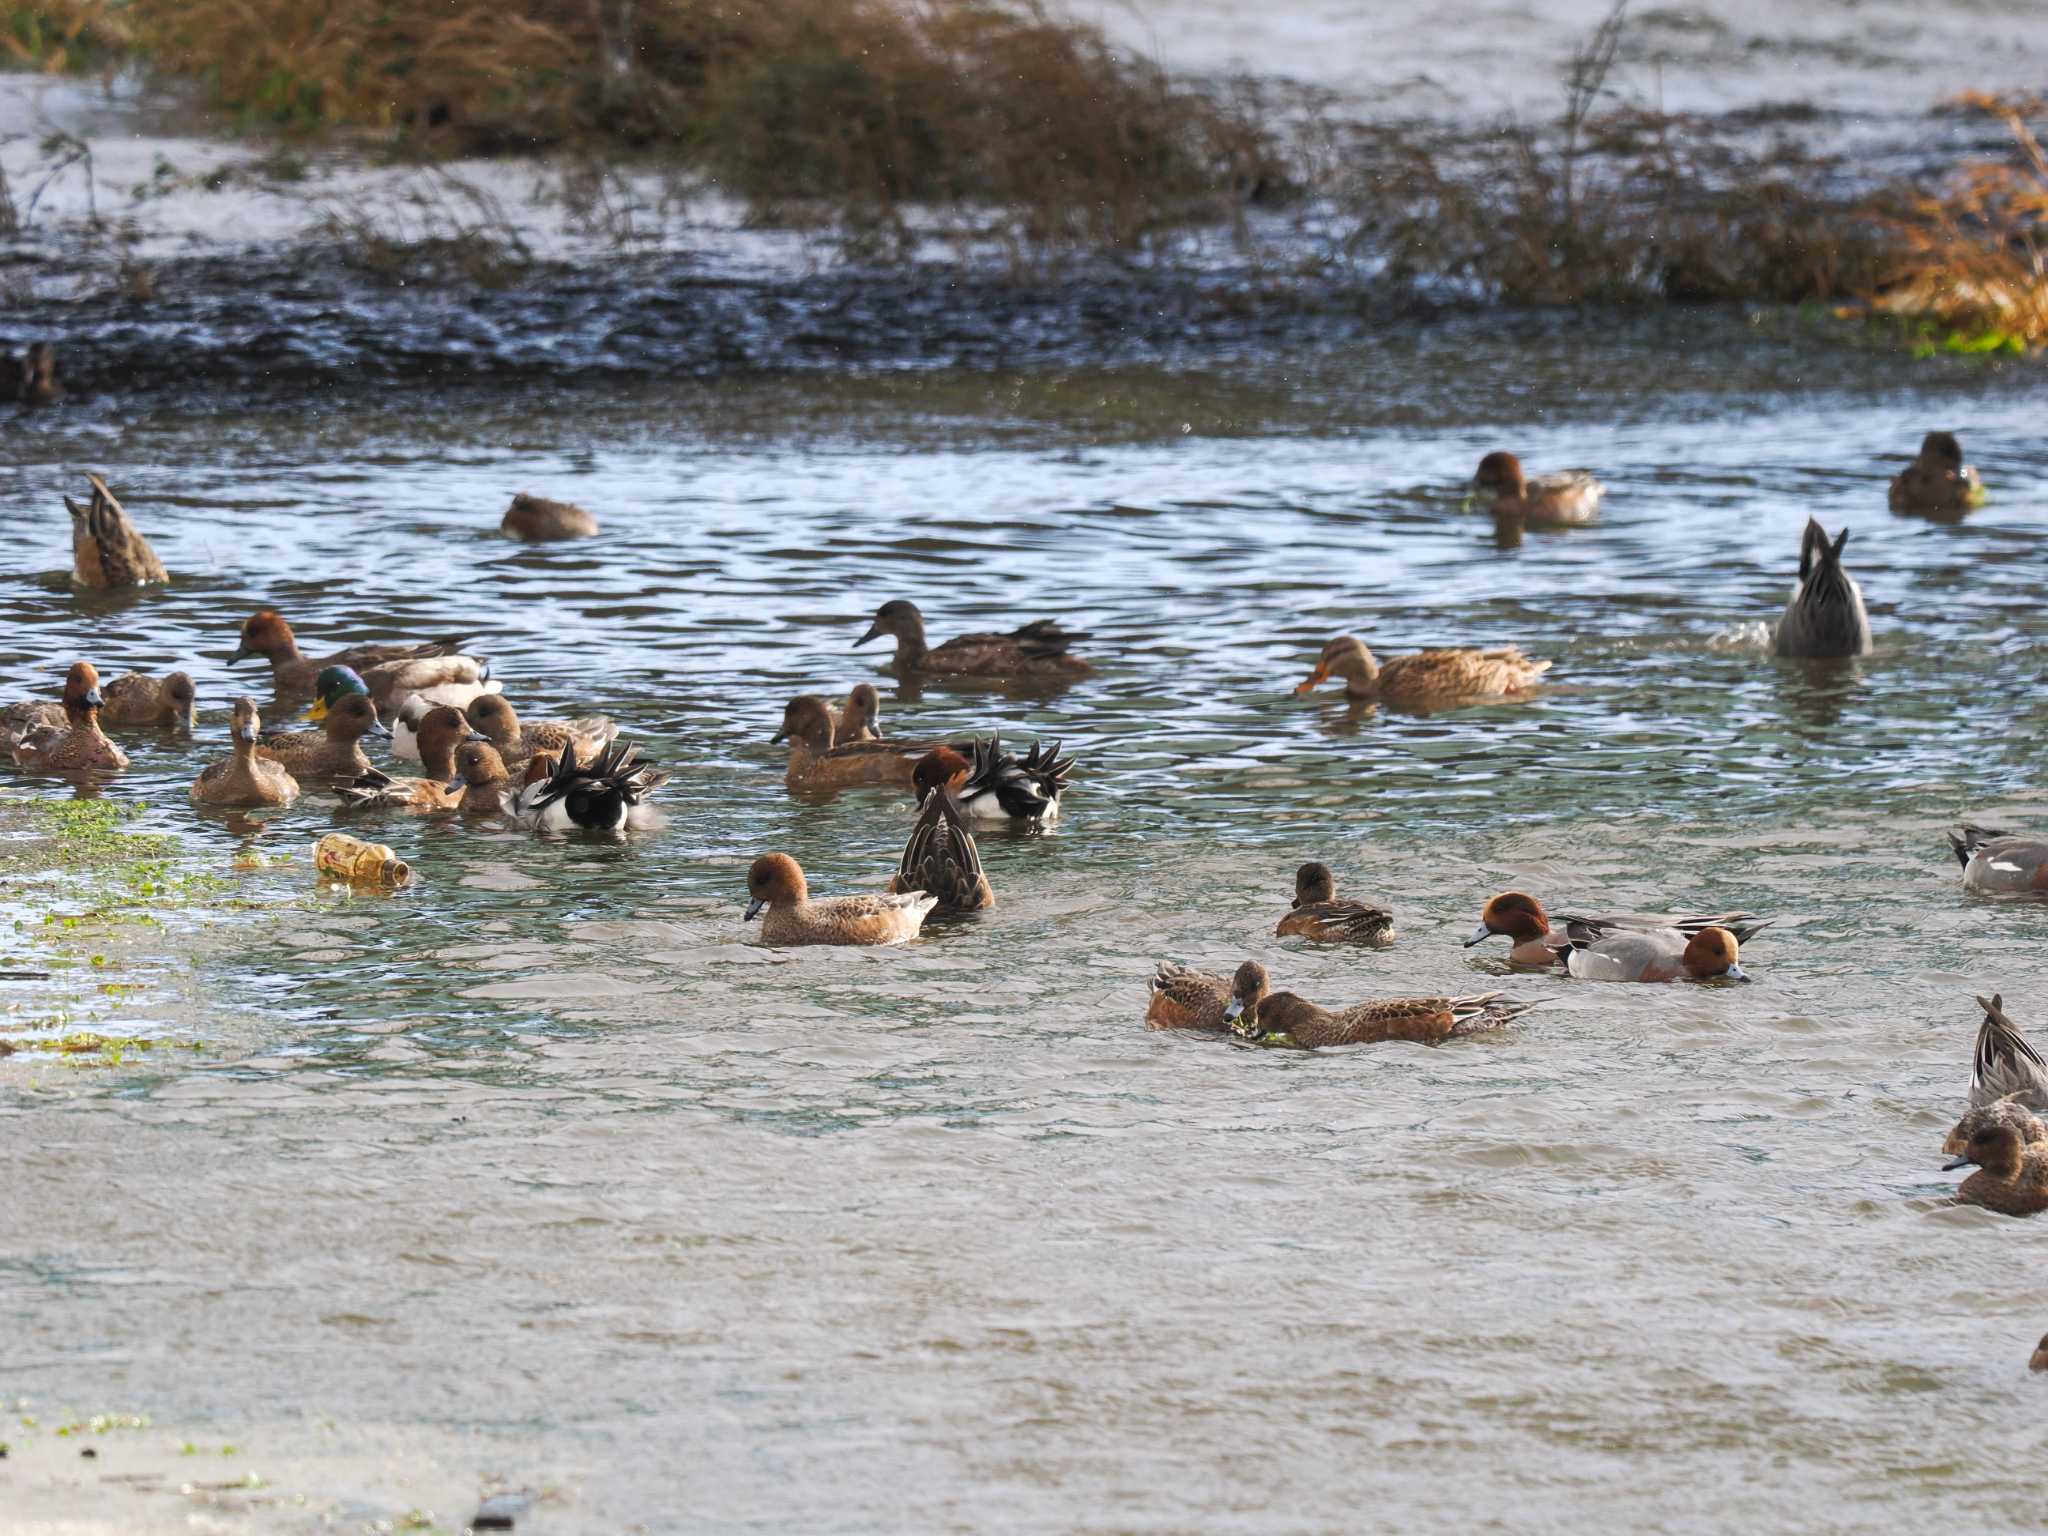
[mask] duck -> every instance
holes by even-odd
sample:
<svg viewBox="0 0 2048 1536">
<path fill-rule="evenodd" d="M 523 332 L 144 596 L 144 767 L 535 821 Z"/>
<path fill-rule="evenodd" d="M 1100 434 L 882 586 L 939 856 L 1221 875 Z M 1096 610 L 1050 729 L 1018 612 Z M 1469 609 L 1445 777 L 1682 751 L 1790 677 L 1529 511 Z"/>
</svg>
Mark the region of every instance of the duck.
<svg viewBox="0 0 2048 1536">
<path fill-rule="evenodd" d="M 66 724 L 65 706 L 58 700 L 43 699 L 17 701 L 0 708 L 0 752 L 11 757 L 16 746 L 34 734 L 63 732 Z"/>
<path fill-rule="evenodd" d="M 530 495 L 522 492 L 514 495 L 501 523 L 501 532 L 520 540 L 531 542 L 563 541 L 595 536 L 600 531 L 596 518 L 585 509 L 573 504 Z"/>
<path fill-rule="evenodd" d="M 1301 936 L 1320 943 L 1353 943 L 1382 948 L 1392 943 L 1395 935 L 1393 916 L 1388 910 L 1361 902 L 1337 900 L 1333 871 L 1321 861 L 1309 861 L 1297 868 L 1293 906 L 1276 926 L 1275 937 Z"/>
<path fill-rule="evenodd" d="M 463 792 L 450 784 L 456 775 L 456 750 L 463 741 L 483 741 L 460 710 L 450 705 L 433 706 L 417 723 L 417 744 L 424 773 L 420 777 L 394 777 L 373 767 L 336 791 L 345 804 L 354 807 L 384 806 L 424 813 L 459 810 Z"/>
<path fill-rule="evenodd" d="M 773 742 L 790 741 L 786 781 L 790 787 L 823 789 L 880 785 L 912 786 L 917 762 L 931 750 L 931 745 L 871 740 L 836 743 L 833 712 L 825 700 L 815 694 L 795 697 L 786 705 L 783 722 Z"/>
<path fill-rule="evenodd" d="M 1376 701 L 1397 708 L 1423 712 L 1492 701 L 1525 699 L 1531 695 L 1553 663 L 1527 657 L 1515 646 L 1492 649 L 1435 649 L 1396 658 L 1381 666 L 1361 640 L 1345 634 L 1327 642 L 1310 677 L 1295 688 L 1296 695 L 1306 695 L 1332 675 L 1344 678 L 1346 698 Z"/>
<path fill-rule="evenodd" d="M 1964 889 L 1983 894 L 2048 896 L 2048 837 L 2017 833 L 1965 823 L 1948 834 L 1949 845 L 1962 867 Z"/>
<path fill-rule="evenodd" d="M 820 944 L 873 946 L 900 944 L 916 937 L 925 920 L 938 904 L 938 897 L 922 891 L 856 895 L 815 901 L 810 898 L 804 872 L 793 857 L 773 852 L 753 860 L 747 879 L 749 898 L 743 920 L 751 920 L 766 910 L 761 938 L 770 945 L 787 946 Z"/>
<path fill-rule="evenodd" d="M 860 683 L 851 690 L 841 708 L 835 724 L 835 741 L 842 743 L 881 739 L 880 722 L 880 694 L 872 683 Z"/>
<path fill-rule="evenodd" d="M 1498 991 L 1462 997 L 1403 998 L 1369 1001 L 1338 1012 L 1324 1009 L 1291 992 L 1271 993 L 1260 987 L 1251 998 L 1233 997 L 1225 1012 L 1233 1036 L 1257 1043 L 1312 1048 L 1397 1041 L 1435 1046 L 1447 1038 L 1505 1027 L 1536 1004 L 1508 998 Z"/>
<path fill-rule="evenodd" d="M 444 682 L 401 693 L 392 721 L 392 756 L 405 761 L 421 761 L 421 752 L 417 737 L 420 722 L 435 708 L 452 707 L 460 711 L 483 695 L 497 691 L 498 682 L 487 678 L 472 682 Z M 313 701 L 303 718 L 312 722 L 321 722 L 336 699 L 347 693 L 363 694 L 378 702 L 378 690 L 351 666 L 333 665 L 322 669 L 315 680 Z M 395 676 L 404 669 L 432 667 L 435 663 L 401 663 L 373 665 L 370 676 L 383 680 L 385 699 L 399 691 Z M 380 703 L 380 715 L 391 706 Z"/>
<path fill-rule="evenodd" d="M 125 769 L 130 762 L 126 754 L 101 731 L 98 716 L 104 701 L 95 667 L 81 660 L 69 668 L 62 698 L 62 726 L 49 725 L 47 717 L 18 737 L 12 745 L 12 754 L 17 765 L 49 771 L 68 771 L 84 769 Z"/>
<path fill-rule="evenodd" d="M 24 405 L 36 407 L 52 404 L 64 397 L 66 391 L 56 377 L 56 356 L 54 347 L 48 341 L 38 341 L 30 345 L 18 365 L 17 399 Z"/>
<path fill-rule="evenodd" d="M 1840 563 L 1850 530 L 1846 526 L 1831 544 L 1818 519 L 1809 518 L 1802 536 L 1799 574 L 1775 633 L 1775 654 L 1785 658 L 1816 659 L 1855 657 L 1870 654 L 1874 645 L 1861 589 Z"/>
<path fill-rule="evenodd" d="M 2048 1065 L 2003 1010 L 2001 993 L 1988 998 L 1977 996 L 1975 1000 L 1984 1014 L 1975 1042 L 1968 1099 L 1971 1108 L 1981 1108 L 1997 1102 L 2015 1102 L 2033 1112 L 2048 1112 Z"/>
<path fill-rule="evenodd" d="M 475 681 L 488 679 L 488 663 L 462 653 L 467 639 L 456 637 L 412 645 L 368 644 L 354 646 L 324 658 L 304 658 L 288 622 L 274 610 L 260 610 L 242 624 L 238 647 L 229 659 L 230 666 L 254 656 L 270 661 L 276 693 L 288 697 L 313 696 L 321 671 L 336 666 L 352 669 L 380 708 L 393 709 L 398 701 L 396 695 L 451 681 Z M 413 667 L 397 663 L 436 663 Z"/>
<path fill-rule="evenodd" d="M 471 725 L 492 743 L 511 770 L 521 769 L 537 751 L 561 756 L 572 745 L 584 765 L 592 764 L 615 739 L 619 728 L 605 716 L 591 716 L 573 720 L 521 721 L 511 703 L 500 694 L 492 693 L 478 697 L 465 708 Z"/>
<path fill-rule="evenodd" d="M 2040 1342 L 2035 1347 L 2029 1361 L 2030 1372 L 2048 1371 L 2048 1335 L 2044 1335 Z"/>
<path fill-rule="evenodd" d="M 1059 819 L 1061 793 L 1076 764 L 1074 759 L 1060 757 L 1060 743 L 1036 743 L 1022 760 L 1002 748 L 999 733 L 987 738 L 935 747 L 913 768 L 912 780 L 920 805 L 937 784 L 956 780 L 961 813 L 970 822 L 1049 826 Z"/>
<path fill-rule="evenodd" d="M 1739 942 L 1729 929 L 1710 925 L 1690 934 L 1673 928 L 1653 929 L 1623 928 L 1597 938 L 1572 937 L 1555 949 L 1570 976 L 1586 980 L 1651 983 L 1683 979 L 1706 981 L 1721 976 L 1740 981 L 1750 980 L 1739 964 Z"/>
<path fill-rule="evenodd" d="M 1512 521 L 1528 528 L 1570 528 L 1595 522 L 1605 487 L 1589 472 L 1575 469 L 1526 480 L 1520 460 L 1512 453 L 1496 451 L 1484 455 L 1472 480 L 1476 491 L 1493 493 L 1489 509 L 1496 520 Z"/>
<path fill-rule="evenodd" d="M 102 722 L 119 729 L 170 729 L 189 733 L 194 729 L 196 712 L 196 689 L 189 674 L 176 670 L 159 679 L 133 672 L 119 675 L 103 686 Z"/>
<path fill-rule="evenodd" d="M 72 518 L 75 581 L 81 586 L 98 590 L 122 589 L 168 582 L 168 573 L 144 537 L 134 526 L 102 477 L 87 471 L 91 497 L 84 506 L 67 496 L 63 499 Z"/>
<path fill-rule="evenodd" d="M 284 766 L 257 754 L 262 722 L 254 700 L 243 696 L 234 706 L 231 733 L 232 755 L 208 764 L 193 782 L 189 793 L 195 803 L 240 807 L 288 806 L 299 796 L 299 783 Z"/>
<path fill-rule="evenodd" d="M 1553 921 L 1537 898 L 1520 891 L 1506 891 L 1487 900 L 1479 924 L 1463 944 L 1469 949 L 1499 934 L 1513 940 L 1508 958 L 1512 964 L 1542 966 L 1560 963 L 1559 948 L 1572 939 L 1597 940 L 1619 930 L 1674 930 L 1689 936 L 1711 926 L 1724 928 L 1743 944 L 1776 921 L 1740 911 L 1713 916 L 1594 916 L 1564 915 Z"/>
<path fill-rule="evenodd" d="M 935 913 L 942 915 L 964 914 L 994 906 L 995 896 L 982 867 L 976 843 L 961 808 L 957 786 L 965 779 L 965 768 L 950 782 L 938 785 L 922 799 L 920 810 L 889 888 L 894 893 L 925 892 L 936 898 Z"/>
<path fill-rule="evenodd" d="M 1071 652 L 1070 648 L 1091 638 L 1085 634 L 1063 630 L 1052 620 L 1039 620 L 1006 633 L 980 632 L 955 637 L 934 648 L 928 645 L 922 614 L 915 604 L 901 599 L 883 603 L 859 644 L 864 645 L 881 635 L 893 636 L 897 642 L 892 666 L 899 676 L 918 673 L 1005 678 L 1075 678 L 1092 673 L 1092 666 Z"/>
<path fill-rule="evenodd" d="M 266 737 L 258 748 L 261 755 L 282 765 L 302 782 L 327 787 L 352 785 L 372 768 L 361 744 L 365 735 L 387 738 L 392 734 L 379 720 L 376 706 L 365 693 L 344 693 L 323 711 L 322 730 L 279 733 Z"/>
<path fill-rule="evenodd" d="M 1991 1124 L 2009 1124 L 2018 1132 L 2024 1144 L 2048 1142 L 2048 1126 L 2015 1095 L 1968 1109 L 1944 1139 L 1942 1150 L 1946 1156 L 1958 1156 L 1966 1150 L 1971 1140 L 1984 1127 Z"/>
<path fill-rule="evenodd" d="M 1985 497 L 1978 470 L 1965 462 L 1957 435 L 1942 430 L 1926 433 L 1916 459 L 1890 482 L 1888 504 L 1893 512 L 1954 518 L 1984 503 Z"/>
<path fill-rule="evenodd" d="M 487 740 L 465 740 L 456 750 L 456 777 L 449 787 L 461 790 L 458 808 L 464 816 L 499 816 L 507 814 L 512 807 L 513 793 L 507 768 L 497 751 Z"/>
<path fill-rule="evenodd" d="M 1150 982 L 1145 1022 L 1149 1030 L 1187 1030 L 1221 1034 L 1230 1031 L 1233 1008 L 1239 1012 L 1266 994 L 1270 980 L 1263 964 L 1246 959 L 1229 978 L 1192 969 L 1173 962 L 1160 962 Z"/>
<path fill-rule="evenodd" d="M 637 746 L 613 739 L 584 759 L 572 739 L 557 753 L 535 753 L 528 766 L 527 782 L 515 797 L 511 806 L 514 823 L 539 831 L 565 832 L 575 830 L 610 833 L 651 828 L 660 824 L 659 813 L 644 801 L 668 779 L 650 763 L 641 762 Z"/>
<path fill-rule="evenodd" d="M 1985 1117 L 1975 1124 L 1964 1148 L 1943 1166 L 1946 1172 L 1975 1164 L 1977 1169 L 1956 1189 L 1959 1202 L 1978 1205 L 1998 1213 L 2019 1217 L 2030 1216 L 2048 1208 L 2048 1143 L 2025 1140 L 2019 1127 L 2007 1118 Z"/>
</svg>

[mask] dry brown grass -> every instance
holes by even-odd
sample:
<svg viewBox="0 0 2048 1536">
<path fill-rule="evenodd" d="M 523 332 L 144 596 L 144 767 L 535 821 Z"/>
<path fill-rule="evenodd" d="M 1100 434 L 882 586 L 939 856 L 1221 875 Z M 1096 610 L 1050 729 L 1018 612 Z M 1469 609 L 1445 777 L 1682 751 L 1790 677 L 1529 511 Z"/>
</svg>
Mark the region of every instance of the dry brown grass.
<svg viewBox="0 0 2048 1536">
<path fill-rule="evenodd" d="M 2048 158 L 2034 125 L 2048 109 L 2039 98 L 2014 100 L 1973 93 L 1958 104 L 1999 120 L 2013 137 L 2013 152 L 2006 160 L 1966 163 L 1939 190 L 1904 194 L 1884 219 L 1891 245 L 1880 282 L 1874 286 L 1877 306 L 1890 313 L 1929 318 L 1948 329 L 1965 349 L 2048 344 L 2048 261 L 2042 245 L 2048 234 Z"/>
</svg>

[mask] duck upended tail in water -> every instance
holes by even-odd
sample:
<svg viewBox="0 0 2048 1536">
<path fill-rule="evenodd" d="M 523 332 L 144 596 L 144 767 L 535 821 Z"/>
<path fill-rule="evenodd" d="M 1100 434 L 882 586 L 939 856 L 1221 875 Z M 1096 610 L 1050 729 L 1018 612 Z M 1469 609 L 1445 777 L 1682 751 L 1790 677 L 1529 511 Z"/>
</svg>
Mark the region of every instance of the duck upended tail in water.
<svg viewBox="0 0 2048 1536">
<path fill-rule="evenodd" d="M 2034 1112 L 2048 1112 L 2048 1065 L 2002 1009 L 2002 995 L 1995 994 L 1990 998 L 1975 998 L 1985 1015 L 1975 1041 L 1968 1103 L 1974 1109 L 2009 1099 Z"/>
<path fill-rule="evenodd" d="M 937 898 L 936 914 L 956 914 L 978 911 L 995 905 L 995 898 L 980 861 L 978 849 L 961 809 L 956 782 L 942 785 L 926 796 L 889 889 L 896 894 L 923 892 Z"/>
<path fill-rule="evenodd" d="M 568 742 L 551 765 L 536 763 L 546 777 L 531 777 L 512 802 L 514 822 L 534 830 L 615 832 L 659 825 L 659 813 L 643 802 L 668 780 L 653 764 L 640 761 L 639 747 L 614 739 L 587 761 L 580 759 L 575 741 Z"/>
<path fill-rule="evenodd" d="M 1779 657 L 1812 659 L 1852 657 L 1869 654 L 1873 647 L 1869 622 L 1860 588 L 1843 567 L 1841 557 L 1850 531 L 1846 528 L 1831 542 L 1819 522 L 1810 517 L 1802 536 L 1799 575 L 1776 631 L 1775 650 Z"/>
<path fill-rule="evenodd" d="M 107 590 L 167 582 L 167 570 L 98 474 L 87 472 L 92 496 L 83 507 L 67 495 L 64 499 L 71 516 L 74 547 L 74 579 L 84 587 Z"/>
</svg>

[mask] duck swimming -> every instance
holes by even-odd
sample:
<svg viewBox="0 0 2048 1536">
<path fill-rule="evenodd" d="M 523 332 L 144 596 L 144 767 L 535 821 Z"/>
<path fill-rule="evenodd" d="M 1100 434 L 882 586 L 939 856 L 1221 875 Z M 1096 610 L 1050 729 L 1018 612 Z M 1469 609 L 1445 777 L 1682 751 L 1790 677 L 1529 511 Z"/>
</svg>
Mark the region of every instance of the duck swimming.
<svg viewBox="0 0 2048 1536">
<path fill-rule="evenodd" d="M 1190 1030 L 1223 1034 L 1230 1029 L 1232 1007 L 1241 1010 L 1266 994 L 1270 979 L 1264 965 L 1247 959 L 1229 979 L 1169 962 L 1161 962 L 1150 982 L 1145 1022 L 1149 1030 Z"/>
<path fill-rule="evenodd" d="M 835 742 L 846 743 L 867 740 L 880 740 L 880 695 L 874 684 L 862 683 L 853 688 L 842 706 L 835 724 Z"/>
<path fill-rule="evenodd" d="M 879 785 L 906 786 L 913 784 L 917 761 L 932 749 L 929 743 L 911 744 L 893 741 L 867 740 L 840 744 L 835 741 L 833 714 L 825 700 L 813 694 L 794 698 L 786 705 L 782 726 L 772 741 L 790 741 L 790 753 L 786 778 L 789 787 L 822 789 Z"/>
<path fill-rule="evenodd" d="M 63 725 L 51 725 L 45 717 L 17 736 L 11 747 L 15 762 L 24 767 L 61 772 L 85 769 L 125 769 L 129 763 L 127 755 L 101 731 L 98 718 L 103 699 L 96 670 L 89 662 L 76 662 L 68 672 L 61 704 Z"/>
<path fill-rule="evenodd" d="M 893 664 L 898 676 L 919 673 L 1006 678 L 1080 677 L 1093 671 L 1087 662 L 1070 653 L 1070 647 L 1091 637 L 1063 630 L 1052 620 L 1040 620 L 1006 633 L 983 632 L 958 636 L 934 648 L 928 644 L 921 611 L 907 600 L 893 600 L 882 605 L 859 645 L 888 634 L 897 640 Z"/>
<path fill-rule="evenodd" d="M 530 542 L 562 541 L 595 536 L 600 531 L 596 518 L 585 509 L 569 503 L 518 493 L 513 498 L 501 522 L 501 532 L 518 539 Z"/>
<path fill-rule="evenodd" d="M 1529 658 L 1514 646 L 1492 649 L 1438 649 L 1396 658 L 1382 666 L 1355 636 L 1337 636 L 1326 644 L 1310 677 L 1294 689 L 1296 695 L 1307 694 L 1332 675 L 1344 679 L 1346 698 L 1377 701 L 1398 708 L 1422 712 L 1498 700 L 1520 700 L 1531 694 L 1553 663 Z"/>
<path fill-rule="evenodd" d="M 1261 989 L 1249 999 L 1234 996 L 1225 1013 L 1234 1035 L 1255 1042 L 1311 1048 L 1399 1041 L 1435 1046 L 1450 1037 L 1505 1027 L 1536 1004 L 1509 999 L 1497 992 L 1454 998 L 1407 998 L 1370 1001 L 1339 1012 L 1324 1009 L 1291 992 L 1271 993 Z"/>
<path fill-rule="evenodd" d="M 103 723 L 119 729 L 172 729 L 190 733 L 194 727 L 196 712 L 196 691 L 190 675 L 177 670 L 160 679 L 133 672 L 120 675 L 103 686 L 104 705 L 101 714 Z"/>
<path fill-rule="evenodd" d="M 258 747 L 259 754 L 282 765 L 303 783 L 325 788 L 351 785 L 373 767 L 360 744 L 366 734 L 389 738 L 390 731 L 379 721 L 375 705 L 366 694 L 349 693 L 341 695 L 323 714 L 323 730 L 270 734 Z"/>
<path fill-rule="evenodd" d="M 1948 431 L 1927 432 L 1916 459 L 1891 481 L 1888 500 L 1891 511 L 1937 517 L 1956 517 L 1984 503 L 1985 497 L 1978 470 L 1965 463 L 1958 438 Z"/>
<path fill-rule="evenodd" d="M 30 345 L 18 365 L 17 398 L 24 405 L 36 407 L 50 405 L 63 398 L 65 391 L 56 375 L 56 355 L 53 346 L 44 340 Z"/>
<path fill-rule="evenodd" d="M 1948 834 L 1948 841 L 1963 870 L 1964 889 L 1984 894 L 2048 896 L 2048 837 L 2013 833 L 1966 823 Z"/>
<path fill-rule="evenodd" d="M 1710 926 L 1689 934 L 1676 929 L 1620 929 L 1598 938 L 1571 938 L 1556 950 L 1569 975 L 1584 980 L 1654 983 L 1679 979 L 1708 980 L 1720 976 L 1745 981 L 1749 979 L 1739 964 L 1739 944 L 1734 934 L 1725 928 Z"/>
<path fill-rule="evenodd" d="M 379 707 L 392 707 L 396 693 L 417 690 L 441 682 L 475 682 L 488 676 L 487 663 L 461 653 L 466 640 L 453 638 L 416 644 L 367 644 L 351 647 L 325 658 L 309 659 L 301 655 L 289 624 L 274 610 L 261 610 L 242 625 L 238 648 L 229 659 L 230 666 L 254 656 L 270 661 L 275 689 L 282 696 L 310 696 L 316 692 L 316 680 L 325 668 L 337 666 L 353 669 Z M 413 667 L 391 664 L 432 662 L 438 665 Z"/>
<path fill-rule="evenodd" d="M 257 755 L 261 724 L 255 701 L 244 696 L 234 705 L 231 737 L 233 745 L 232 756 L 207 765 L 191 785 L 190 796 L 197 803 L 239 807 L 288 806 L 299 796 L 299 786 L 293 775 L 280 764 Z"/>
<path fill-rule="evenodd" d="M 572 720 L 521 721 L 510 702 L 497 693 L 483 695 L 466 706 L 471 725 L 495 746 L 510 770 L 522 769 L 531 756 L 543 752 L 559 756 L 572 747 L 585 765 L 592 764 L 617 736 L 619 728 L 605 716 L 593 716 Z"/>
<path fill-rule="evenodd" d="M 613 740 L 583 760 L 573 740 L 558 754 L 535 754 L 529 768 L 528 781 L 512 802 L 514 822 L 538 831 L 564 832 L 574 830 L 611 833 L 660 825 L 660 816 L 645 800 L 668 779 L 651 764 L 640 762 L 638 747 Z M 545 775 L 535 775 L 545 765 Z"/>
<path fill-rule="evenodd" d="M 98 474 L 87 472 L 91 495 L 84 507 L 66 495 L 64 501 L 71 515 L 74 550 L 74 581 L 83 586 L 104 591 L 167 582 L 167 570 Z"/>
<path fill-rule="evenodd" d="M 1589 471 L 1571 470 L 1526 480 L 1520 461 L 1514 454 L 1496 451 L 1483 456 L 1472 482 L 1477 491 L 1493 493 L 1489 509 L 1497 521 L 1509 521 L 1532 528 L 1565 528 L 1588 525 L 1596 519 L 1605 488 Z"/>
<path fill-rule="evenodd" d="M 1394 924 L 1391 912 L 1362 902 L 1337 900 L 1333 871 L 1324 863 L 1313 861 L 1301 865 L 1297 871 L 1292 907 L 1276 926 L 1275 937 L 1301 936 L 1320 943 L 1354 943 L 1383 948 L 1394 941 Z"/>
<path fill-rule="evenodd" d="M 423 767 L 422 777 L 396 778 L 373 767 L 336 792 L 345 804 L 358 807 L 385 806 L 423 813 L 457 810 L 461 806 L 463 791 L 450 783 L 456 777 L 456 750 L 464 740 L 482 741 L 459 708 L 445 705 L 431 707 L 418 721 L 416 740 Z"/>
<path fill-rule="evenodd" d="M 945 915 L 968 913 L 994 906 L 995 897 L 981 865 L 977 846 L 960 807 L 957 783 L 965 777 L 964 769 L 953 782 L 940 784 L 926 795 L 889 889 L 896 893 L 926 892 L 936 899 L 935 913 Z"/>
<path fill-rule="evenodd" d="M 1832 544 L 1817 520 L 1809 518 L 1802 536 L 1799 575 L 1776 630 L 1775 649 L 1779 657 L 1813 659 L 1853 657 L 1869 654 L 1873 648 L 1869 622 L 1860 587 L 1841 565 L 1841 556 L 1850 531 L 1845 527 Z"/>
<path fill-rule="evenodd" d="M 1468 949 L 1500 934 L 1513 940 L 1507 959 L 1513 964 L 1543 966 L 1560 962 L 1559 950 L 1572 939 L 1596 940 L 1618 930 L 1675 930 L 1688 936 L 1710 927 L 1725 928 L 1742 944 L 1774 922 L 1744 911 L 1712 916 L 1565 916 L 1553 921 L 1536 898 L 1524 892 L 1508 891 L 1491 898 L 1484 907 L 1479 925 L 1464 942 Z"/>
<path fill-rule="evenodd" d="M 1955 1195 L 1960 1202 L 1979 1205 L 1998 1213 L 2014 1216 L 2030 1216 L 2048 1208 L 2048 1143 L 2025 1140 L 2021 1130 L 2010 1119 L 1984 1117 L 1974 1124 L 1965 1148 L 1943 1167 L 1946 1172 L 1974 1164 L 1978 1169 L 1960 1184 Z"/>
<path fill-rule="evenodd" d="M 894 945 L 916 937 L 926 917 L 937 906 L 937 898 L 925 892 L 860 895 L 813 901 L 803 871 L 793 858 L 779 853 L 758 857 L 748 871 L 749 900 L 743 920 L 751 920 L 765 910 L 761 938 L 770 945 Z"/>
</svg>

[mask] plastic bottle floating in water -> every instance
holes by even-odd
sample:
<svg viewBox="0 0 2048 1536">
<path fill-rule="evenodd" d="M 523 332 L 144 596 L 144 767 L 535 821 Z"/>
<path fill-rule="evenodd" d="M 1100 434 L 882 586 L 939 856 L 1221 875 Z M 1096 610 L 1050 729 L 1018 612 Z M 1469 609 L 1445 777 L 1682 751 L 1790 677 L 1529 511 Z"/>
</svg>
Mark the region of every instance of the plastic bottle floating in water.
<svg viewBox="0 0 2048 1536">
<path fill-rule="evenodd" d="M 410 866 L 396 857 L 388 845 L 368 843 L 342 832 L 329 832 L 316 841 L 313 852 L 315 868 L 319 873 L 355 883 L 396 887 L 409 883 L 412 877 Z"/>
</svg>

